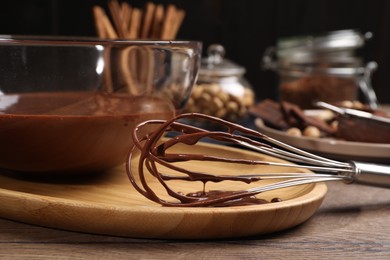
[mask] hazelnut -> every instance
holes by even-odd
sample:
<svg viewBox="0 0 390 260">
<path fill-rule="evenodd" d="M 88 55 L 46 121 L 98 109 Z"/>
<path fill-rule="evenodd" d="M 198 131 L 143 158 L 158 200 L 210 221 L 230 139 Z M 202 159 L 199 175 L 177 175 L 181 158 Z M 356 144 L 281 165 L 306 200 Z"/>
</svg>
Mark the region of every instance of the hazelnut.
<svg viewBox="0 0 390 260">
<path fill-rule="evenodd" d="M 224 104 L 222 100 L 218 97 L 214 97 L 212 100 L 212 103 L 209 105 L 212 105 L 216 107 L 216 109 L 220 109 L 224 107 Z"/>
<path fill-rule="evenodd" d="M 313 126 L 309 126 L 305 128 L 303 132 L 303 135 L 307 137 L 316 137 L 316 138 L 321 136 L 321 132 L 320 131 L 317 127 Z"/>
<path fill-rule="evenodd" d="M 227 106 L 227 110 L 230 112 L 236 112 L 239 108 L 239 106 L 237 102 L 231 101 L 229 102 L 228 102 Z"/>
<path fill-rule="evenodd" d="M 218 94 L 218 97 L 225 103 L 227 103 L 228 102 L 230 98 L 229 99 L 229 94 L 228 94 L 224 92 L 220 91 Z"/>
<path fill-rule="evenodd" d="M 219 118 L 223 118 L 226 117 L 226 110 L 223 108 L 219 109 L 216 113 L 215 116 Z"/>
<path fill-rule="evenodd" d="M 336 121 L 332 121 L 330 125 L 332 129 L 336 132 L 337 132 L 338 128 L 338 126 L 339 122 L 335 120 Z"/>
<path fill-rule="evenodd" d="M 219 85 L 217 84 L 211 84 L 205 87 L 205 91 L 206 91 L 212 95 L 218 95 L 219 92 L 221 92 L 221 89 Z"/>
<path fill-rule="evenodd" d="M 207 106 L 209 105 L 211 100 L 212 100 L 212 96 L 209 93 L 203 92 L 201 96 L 199 98 L 199 103 L 203 106 Z"/>
<path fill-rule="evenodd" d="M 201 95 L 203 91 L 203 87 L 201 85 L 198 85 L 194 86 L 194 87 L 192 91 L 192 97 L 195 99 L 199 98 Z"/>
<path fill-rule="evenodd" d="M 354 102 L 353 100 L 353 104 L 352 108 L 357 109 L 363 109 L 364 107 L 364 105 L 359 101 L 355 100 Z"/>
<path fill-rule="evenodd" d="M 353 102 L 349 100 L 345 100 L 343 101 L 342 101 L 340 105 L 343 107 L 348 108 L 352 108 L 353 106 Z"/>
<path fill-rule="evenodd" d="M 301 130 L 295 127 L 291 127 L 293 128 L 289 128 L 286 132 L 288 135 L 295 136 L 302 136 L 302 134 Z"/>
</svg>

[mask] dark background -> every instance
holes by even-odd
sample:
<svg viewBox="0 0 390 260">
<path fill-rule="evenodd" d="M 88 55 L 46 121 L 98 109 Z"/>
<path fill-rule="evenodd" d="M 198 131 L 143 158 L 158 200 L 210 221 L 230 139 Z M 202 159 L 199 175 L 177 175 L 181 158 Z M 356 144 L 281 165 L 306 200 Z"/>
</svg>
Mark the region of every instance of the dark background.
<svg viewBox="0 0 390 260">
<path fill-rule="evenodd" d="M 358 54 L 367 61 L 375 60 L 380 66 L 373 76 L 373 85 L 381 103 L 390 103 L 390 54 L 389 50 L 390 42 L 390 1 L 380 0 L 276 0 L 185 0 L 167 1 L 156 0 L 152 2 L 167 4 L 172 3 L 185 10 L 187 14 L 177 38 L 202 41 L 204 45 L 204 51 L 212 43 L 222 44 L 226 50 L 226 57 L 243 66 L 247 69 L 246 77 L 254 87 L 258 99 L 277 97 L 277 78 L 274 72 L 261 70 L 261 60 L 265 49 L 269 46 L 275 45 L 275 41 L 280 37 L 309 34 L 316 34 L 334 30 L 349 29 L 355 29 L 364 32 L 370 31 L 375 35 Z M 93 20 L 92 11 L 93 5 L 99 5 L 107 9 L 107 0 L 102 0 L 7 0 L 0 3 L 0 34 L 49 35 L 78 36 L 96 36 Z M 147 1 L 137 0 L 126 0 L 133 6 L 144 7 Z"/>
</svg>

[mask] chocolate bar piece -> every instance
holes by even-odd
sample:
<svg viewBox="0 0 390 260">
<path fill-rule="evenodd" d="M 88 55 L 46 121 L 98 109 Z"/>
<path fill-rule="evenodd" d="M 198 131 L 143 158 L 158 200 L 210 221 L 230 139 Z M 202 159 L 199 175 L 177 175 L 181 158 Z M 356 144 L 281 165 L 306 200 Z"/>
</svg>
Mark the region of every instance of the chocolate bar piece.
<svg viewBox="0 0 390 260">
<path fill-rule="evenodd" d="M 325 122 L 316 118 L 305 115 L 304 111 L 300 109 L 297 105 L 287 102 L 278 102 L 268 99 L 258 103 L 249 110 L 250 114 L 255 117 L 261 118 L 267 126 L 280 130 L 286 130 L 292 127 L 296 127 L 300 129 L 304 129 L 308 126 L 314 126 L 324 132 L 328 134 L 333 134 L 334 130 Z"/>
<path fill-rule="evenodd" d="M 263 100 L 265 101 L 260 102 L 253 106 L 249 109 L 249 113 L 253 116 L 259 118 L 261 118 L 267 126 L 280 130 L 284 130 L 290 128 L 290 126 L 285 117 L 285 115 L 281 109 L 281 107 L 279 103 L 271 100 L 269 99 Z"/>
</svg>

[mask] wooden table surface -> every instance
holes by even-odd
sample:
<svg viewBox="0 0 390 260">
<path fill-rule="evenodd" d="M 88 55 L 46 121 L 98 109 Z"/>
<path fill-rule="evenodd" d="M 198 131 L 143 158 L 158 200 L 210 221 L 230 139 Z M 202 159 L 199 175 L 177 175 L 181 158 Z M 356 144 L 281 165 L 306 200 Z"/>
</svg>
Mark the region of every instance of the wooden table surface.
<svg viewBox="0 0 390 260">
<path fill-rule="evenodd" d="M 215 241 L 181 241 L 137 239 L 95 235 L 64 231 L 24 224 L 0 218 L 0 259 L 42 259 L 46 258 L 65 259 L 108 259 L 128 259 L 132 258 L 143 259 L 164 259 L 171 256 L 177 259 L 195 258 L 199 259 L 212 258 L 216 259 L 259 258 L 279 258 L 300 259 L 317 257 L 342 259 L 357 258 L 388 259 L 390 255 L 390 190 L 356 185 L 348 185 L 341 183 L 328 183 L 329 191 L 322 205 L 314 216 L 302 225 L 286 231 L 265 236 Z"/>
</svg>

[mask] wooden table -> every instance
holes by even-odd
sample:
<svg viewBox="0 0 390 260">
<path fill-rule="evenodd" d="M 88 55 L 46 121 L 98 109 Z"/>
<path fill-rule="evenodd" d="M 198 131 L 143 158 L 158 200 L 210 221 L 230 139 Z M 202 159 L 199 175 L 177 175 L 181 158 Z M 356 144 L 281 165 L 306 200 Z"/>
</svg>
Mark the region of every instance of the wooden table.
<svg viewBox="0 0 390 260">
<path fill-rule="evenodd" d="M 281 258 L 298 259 L 318 257 L 343 259 L 356 258 L 388 259 L 390 255 L 390 190 L 356 185 L 346 185 L 342 183 L 328 183 L 329 190 L 325 200 L 315 215 L 307 222 L 293 229 L 267 236 L 215 241 L 181 241 L 137 239 L 94 235 L 57 230 L 19 223 L 10 220 L 0 219 L 0 259 L 41 259 L 45 258 L 66 259 L 83 259 L 87 258 L 102 259 L 165 259 L 170 256 L 179 259 L 195 258 L 228 259 L 246 258 L 260 259 Z"/>
</svg>

